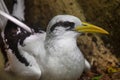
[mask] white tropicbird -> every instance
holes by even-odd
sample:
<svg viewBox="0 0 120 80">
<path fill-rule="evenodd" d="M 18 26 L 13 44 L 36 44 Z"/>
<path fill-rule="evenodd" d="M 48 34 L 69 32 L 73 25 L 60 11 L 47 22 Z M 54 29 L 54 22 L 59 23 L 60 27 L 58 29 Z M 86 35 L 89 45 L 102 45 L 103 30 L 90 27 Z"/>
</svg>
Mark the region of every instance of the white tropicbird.
<svg viewBox="0 0 120 80">
<path fill-rule="evenodd" d="M 39 63 L 41 71 L 41 79 L 39 80 L 77 80 L 85 69 L 89 69 L 90 68 L 90 64 L 88 62 L 84 57 L 82 53 L 78 47 L 76 42 L 77 36 L 81 35 L 81 33 L 86 32 L 90 32 L 103 33 L 108 34 L 108 32 L 103 29 L 98 27 L 91 24 L 81 22 L 77 17 L 70 15 L 60 15 L 56 16 L 49 22 L 46 33 L 45 45 L 46 55 L 45 54 L 43 62 Z"/>
</svg>

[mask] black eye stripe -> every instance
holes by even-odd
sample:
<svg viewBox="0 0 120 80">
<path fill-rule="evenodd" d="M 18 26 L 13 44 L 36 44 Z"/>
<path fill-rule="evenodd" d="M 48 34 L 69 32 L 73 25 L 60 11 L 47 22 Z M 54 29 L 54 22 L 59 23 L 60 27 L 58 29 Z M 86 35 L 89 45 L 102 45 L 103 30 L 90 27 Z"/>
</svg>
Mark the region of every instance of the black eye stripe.
<svg viewBox="0 0 120 80">
<path fill-rule="evenodd" d="M 50 31 L 52 32 L 55 28 L 55 27 L 60 26 L 62 26 L 66 28 L 67 27 L 71 27 L 69 29 L 75 28 L 74 27 L 75 23 L 74 22 L 70 22 L 68 21 L 64 22 L 60 21 L 61 22 L 58 22 L 51 27 Z M 68 29 L 67 28 L 67 30 L 68 30 Z"/>
</svg>

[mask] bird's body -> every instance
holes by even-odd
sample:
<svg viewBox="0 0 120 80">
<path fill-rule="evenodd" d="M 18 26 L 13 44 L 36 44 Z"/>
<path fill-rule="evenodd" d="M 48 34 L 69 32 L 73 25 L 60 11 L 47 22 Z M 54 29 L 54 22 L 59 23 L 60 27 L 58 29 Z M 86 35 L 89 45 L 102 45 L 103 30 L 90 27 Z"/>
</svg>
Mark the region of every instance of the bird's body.
<svg viewBox="0 0 120 80">
<path fill-rule="evenodd" d="M 56 35 L 55 34 L 51 35 L 53 34 L 55 29 L 54 28 L 53 32 L 49 31 L 49 27 L 48 26 L 48 31 L 46 32 L 48 32 L 46 36 L 45 43 L 46 56 L 44 61 L 45 65 L 43 67 L 42 73 L 41 80 L 77 80 L 80 76 L 84 69 L 85 63 L 84 57 L 83 56 L 78 47 L 77 48 L 76 40 L 78 33 L 70 31 L 71 32 L 67 31 L 64 31 L 64 27 L 62 30 L 62 28 L 55 31 Z M 57 19 L 52 19 L 52 20 L 56 20 Z M 60 32 L 58 31 L 61 30 Z M 62 17 L 64 17 L 63 15 Z M 56 18 L 58 19 L 60 18 Z M 60 20 L 62 20 L 61 18 Z M 59 26 L 61 26 L 60 24 Z"/>
<path fill-rule="evenodd" d="M 46 55 L 47 53 L 47 62 L 46 67 L 48 68 L 44 69 L 46 71 L 43 74 L 43 76 L 46 76 L 41 78 L 44 78 L 40 80 L 77 80 L 77 78 L 79 78 L 81 73 L 83 72 L 84 68 L 84 58 L 77 46 L 76 44 L 76 40 L 75 39 L 64 37 L 66 38 L 56 39 L 52 40 L 54 41 L 50 40 L 51 41 L 47 40 L 46 47 L 45 47 L 47 50 Z"/>
<path fill-rule="evenodd" d="M 81 52 L 77 46 L 76 41 L 77 37 L 79 34 L 79 33 L 72 31 L 66 31 L 60 34 L 59 33 L 59 28 L 58 31 L 57 35 L 51 35 L 52 32 L 45 34 L 42 35 L 44 36 L 37 36 L 38 40 L 29 37 L 28 39 L 24 40 L 23 44 L 25 45 L 22 50 L 29 52 L 29 54 L 33 53 L 33 55 L 37 54 L 36 61 L 38 62 L 41 73 L 41 75 L 40 80 L 77 80 L 79 78 L 85 67 L 85 60 L 82 53 Z M 53 31 L 54 32 L 55 28 Z M 31 41 L 34 40 L 36 41 Z M 62 30 L 61 28 L 60 30 Z M 49 32 L 48 30 L 47 32 Z M 37 45 L 39 46 L 36 46 Z"/>
<path fill-rule="evenodd" d="M 22 38 L 22 42 L 21 40 L 17 41 L 18 43 L 17 47 L 19 54 L 21 54 L 29 63 L 29 65 L 25 67 L 25 63 L 24 66 L 20 66 L 20 67 L 15 66 L 16 64 L 20 65 L 24 65 L 23 64 L 24 63 L 13 61 L 19 59 L 17 58 L 11 58 L 14 60 L 10 62 L 15 63 L 11 65 L 17 69 L 12 71 L 18 71 L 18 72 L 20 76 L 20 72 L 19 71 L 21 71 L 22 76 L 24 71 L 25 72 L 29 72 L 30 73 L 36 71 L 31 75 L 37 75 L 36 77 L 40 76 L 40 80 L 76 80 L 79 78 L 85 67 L 85 60 L 82 53 L 81 52 L 77 46 L 76 42 L 77 36 L 80 34 L 74 31 L 71 31 L 71 29 L 67 31 L 65 30 L 69 27 L 73 27 L 76 25 L 71 25 L 72 22 L 73 24 L 74 19 L 72 21 L 67 22 L 65 21 L 65 24 L 68 24 L 68 25 L 64 27 L 60 24 L 55 26 L 55 28 L 51 31 L 50 31 L 48 26 L 47 33 L 47 34 L 44 32 L 43 31 L 39 33 L 29 34 L 27 36 L 23 36 L 26 38 Z M 26 33 L 19 31 L 22 33 L 20 34 L 24 33 L 23 35 L 27 34 L 27 31 Z M 31 68 L 33 69 L 29 70 L 29 66 L 33 66 Z M 72 16 L 76 20 L 76 19 L 79 20 L 78 18 Z M 70 16 L 64 15 L 67 16 L 67 21 Z M 62 15 L 62 19 L 59 20 L 65 20 Z M 24 76 L 30 75 L 25 73 L 24 74 L 27 74 Z M 80 21 L 76 21 L 78 22 L 80 23 Z M 69 22 L 70 22 L 70 24 L 69 26 Z M 37 71 L 37 74 L 34 74 L 36 73 Z M 60 18 L 61 18 L 61 17 L 57 17 Z M 11 56 L 14 57 L 16 56 Z M 39 64 L 39 69 L 38 67 Z M 14 39 L 13 41 L 15 41 Z M 21 68 L 23 67 L 23 69 Z M 49 26 L 52 27 L 50 29 L 53 27 Z M 28 70 L 30 71 L 27 71 Z M 34 71 L 31 71 L 32 70 Z"/>
<path fill-rule="evenodd" d="M 46 34 L 45 45 L 46 55 L 45 60 L 43 60 L 45 64 L 44 65 L 41 69 L 44 69 L 41 72 L 41 76 L 40 80 L 77 80 L 85 69 L 89 70 L 87 69 L 89 68 L 90 70 L 90 64 L 88 62 L 84 57 L 81 51 L 80 50 L 77 46 L 76 40 L 79 35 L 81 35 L 81 33 L 77 32 L 78 31 L 74 29 L 78 28 L 79 30 L 78 25 L 81 29 L 81 27 L 87 27 L 87 25 L 82 25 L 82 23 L 77 17 L 69 15 L 60 15 L 56 16 L 50 21 L 48 25 Z M 39 63 L 39 65 L 41 65 L 42 66 L 44 64 Z M 94 30 L 99 29 L 94 27 Z M 101 31 L 102 33 L 102 30 Z"/>
</svg>

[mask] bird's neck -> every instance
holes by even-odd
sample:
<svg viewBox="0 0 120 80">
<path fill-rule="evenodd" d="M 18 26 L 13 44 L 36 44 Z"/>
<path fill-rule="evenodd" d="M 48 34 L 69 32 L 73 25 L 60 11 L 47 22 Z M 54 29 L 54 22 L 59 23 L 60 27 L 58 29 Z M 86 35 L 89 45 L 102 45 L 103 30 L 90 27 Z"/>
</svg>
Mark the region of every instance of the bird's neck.
<svg viewBox="0 0 120 80">
<path fill-rule="evenodd" d="M 69 43 L 69 44 L 76 44 L 76 39 L 77 39 L 77 37 L 71 37 L 71 36 L 46 37 L 46 43 L 47 45 L 56 45 L 56 44 L 61 44 L 62 43 L 68 44 Z M 70 43 L 69 42 L 70 42 Z"/>
<path fill-rule="evenodd" d="M 65 54 L 63 53 L 69 54 L 71 50 L 72 51 L 73 51 L 77 49 L 79 50 L 76 43 L 76 39 L 74 38 L 69 37 L 59 38 L 55 37 L 57 38 L 47 39 L 45 46 L 47 46 L 47 48 L 49 52 L 48 53 L 50 52 L 51 55 L 54 55 L 59 56 Z M 55 54 L 58 53 L 59 52 L 59 54 Z M 51 54 L 51 52 L 52 52 L 52 53 Z"/>
</svg>

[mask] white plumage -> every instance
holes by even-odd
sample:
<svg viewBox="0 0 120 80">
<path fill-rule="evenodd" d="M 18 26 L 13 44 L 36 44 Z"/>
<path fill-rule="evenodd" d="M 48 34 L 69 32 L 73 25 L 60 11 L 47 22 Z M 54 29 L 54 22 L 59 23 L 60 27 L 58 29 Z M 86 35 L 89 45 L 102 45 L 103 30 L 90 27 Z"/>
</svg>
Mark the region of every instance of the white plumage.
<svg viewBox="0 0 120 80">
<path fill-rule="evenodd" d="M 88 66 L 90 67 L 89 63 L 86 60 L 87 64 L 86 66 L 85 64 L 85 60 L 81 52 L 77 46 L 76 41 L 77 36 L 81 33 L 76 32 L 71 29 L 67 31 L 65 30 L 71 27 L 70 25 L 66 26 L 65 27 L 60 24 L 57 26 L 57 24 L 51 33 L 51 27 L 52 29 L 53 25 L 62 21 L 63 23 L 66 22 L 69 24 L 69 22 L 74 24 L 76 24 L 72 26 L 73 28 L 78 25 L 81 25 L 81 21 L 77 18 L 73 16 L 67 15 L 60 15 L 53 18 L 48 25 L 47 34 L 43 33 L 44 34 L 32 35 L 25 39 L 23 43 L 26 46 L 20 47 L 19 46 L 19 51 L 24 54 L 23 51 L 24 51 L 32 55 L 36 58 L 36 60 L 39 65 L 40 71 L 41 71 L 41 75 L 40 80 L 77 80 L 80 76 L 87 65 Z"/>
<path fill-rule="evenodd" d="M 46 38 L 45 42 L 46 56 L 47 57 L 45 61 L 47 61 L 45 67 L 42 77 L 43 76 L 41 80 L 77 80 L 79 78 L 83 71 L 85 67 L 85 60 L 82 53 L 81 52 L 77 46 L 76 41 L 76 39 L 79 34 L 78 32 L 72 31 L 76 25 L 81 25 L 81 21 L 77 18 L 73 16 L 67 15 L 60 15 L 53 18 L 48 25 Z M 55 27 L 52 31 L 51 33 L 51 28 L 52 28 Z M 58 25 L 54 26 L 57 22 Z M 71 25 L 72 22 L 75 25 Z M 70 27 L 73 27 L 73 29 L 70 29 Z M 66 26 L 61 26 L 64 25 Z M 71 30 L 68 30 L 69 29 Z"/>
<path fill-rule="evenodd" d="M 24 0 L 16 0 L 17 3 L 14 4 L 13 9 L 12 15 L 18 18 L 19 20 L 24 21 L 25 20 L 24 15 L 24 8 L 25 10 Z"/>
</svg>

